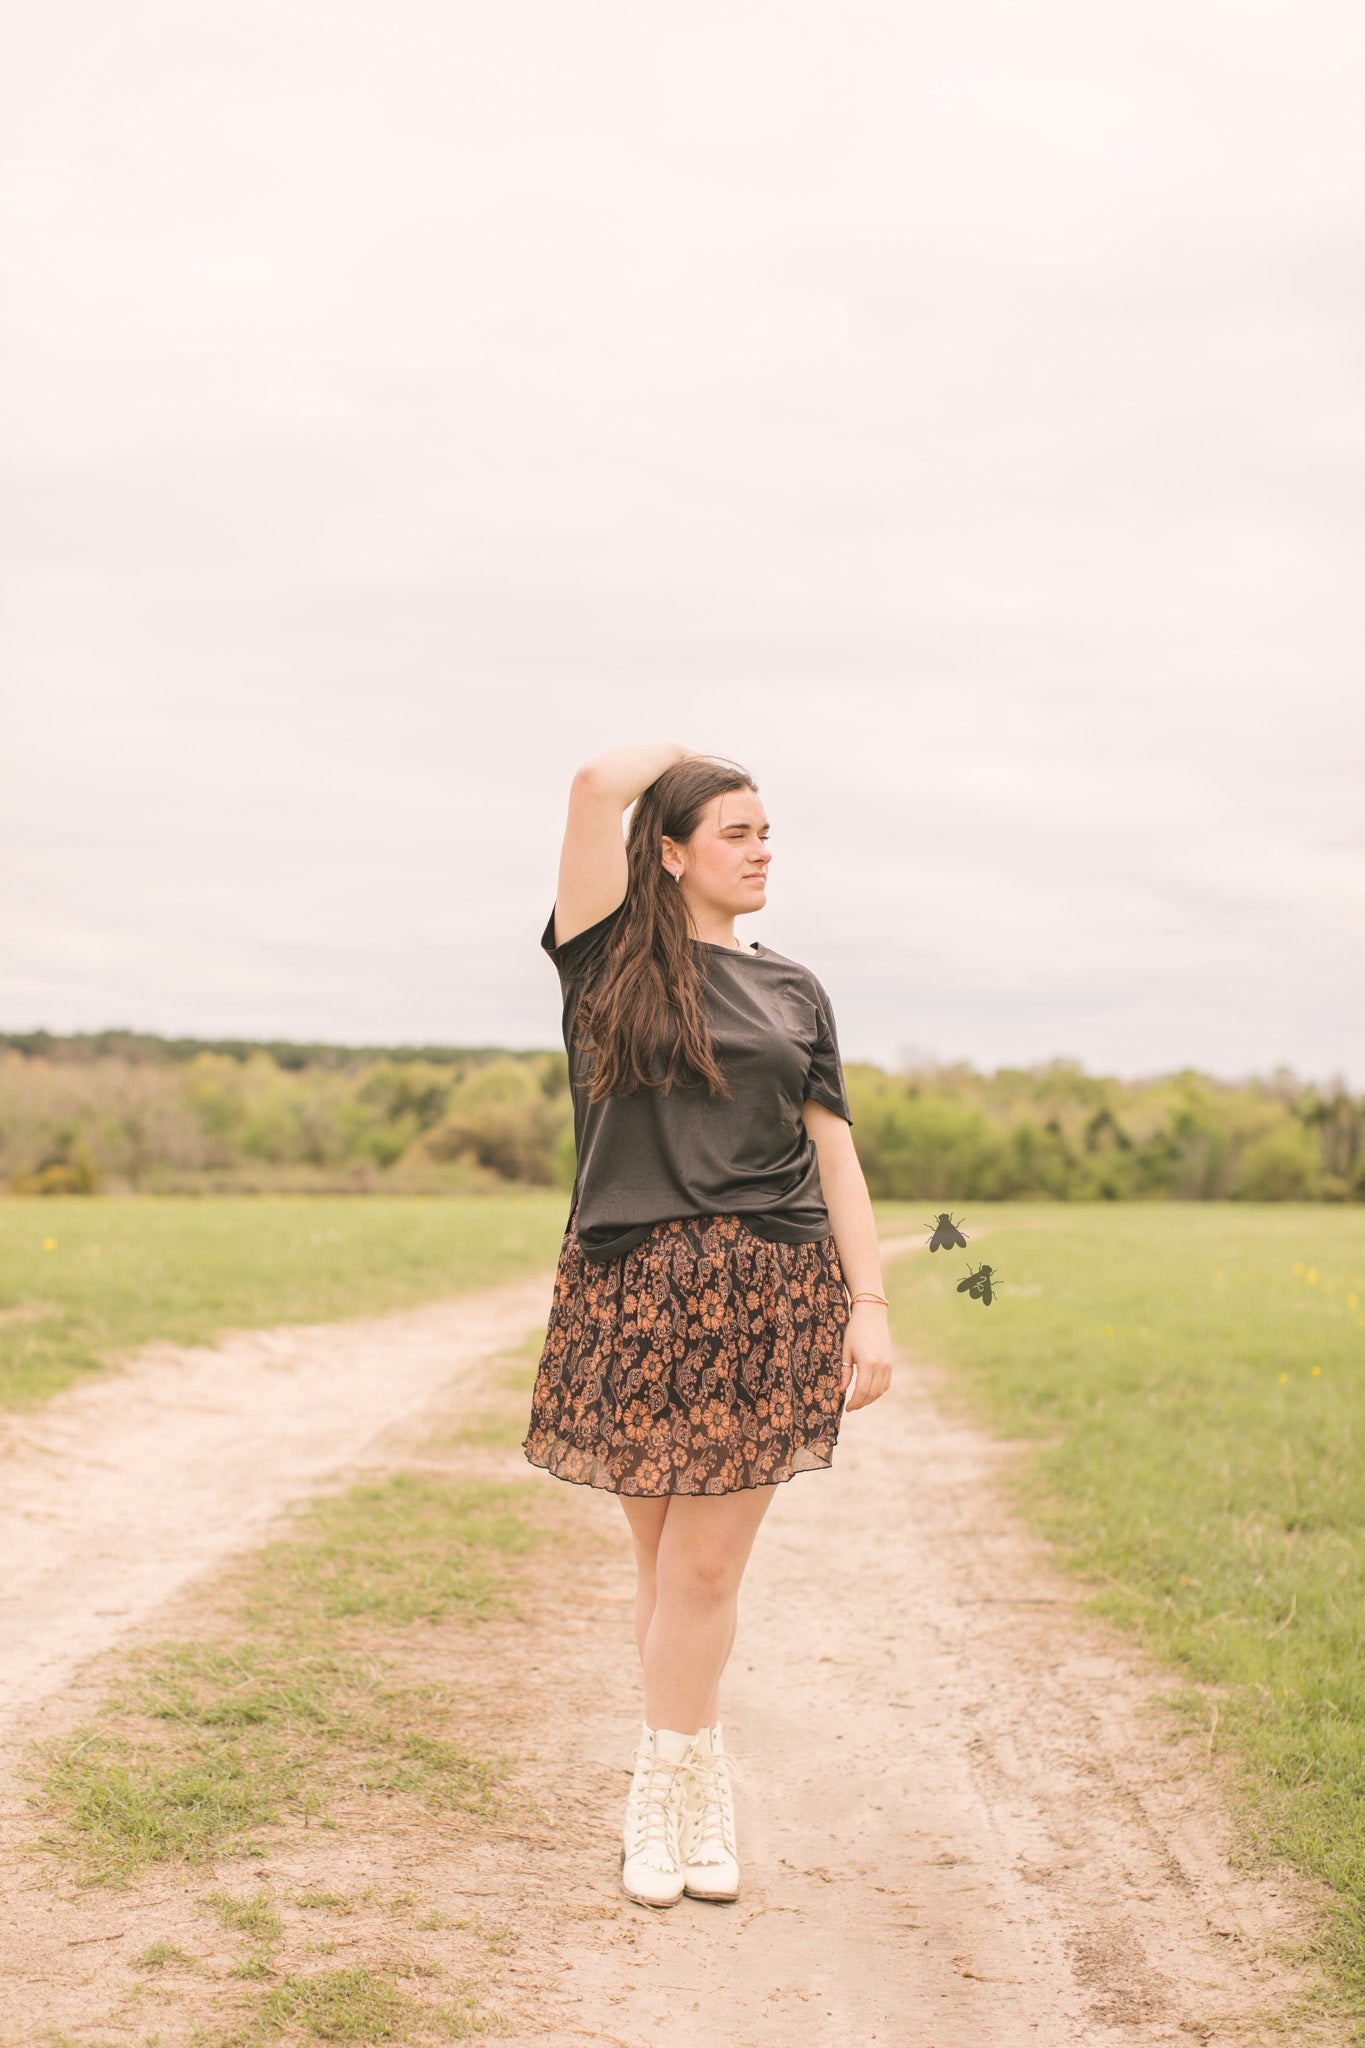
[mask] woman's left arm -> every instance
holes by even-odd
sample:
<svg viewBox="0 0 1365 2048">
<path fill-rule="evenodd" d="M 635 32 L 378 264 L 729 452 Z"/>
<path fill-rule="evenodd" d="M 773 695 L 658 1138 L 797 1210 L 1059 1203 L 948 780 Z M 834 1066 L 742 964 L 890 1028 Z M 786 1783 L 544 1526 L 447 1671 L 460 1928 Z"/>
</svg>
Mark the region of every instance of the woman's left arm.
<svg viewBox="0 0 1365 2048">
<path fill-rule="evenodd" d="M 877 1231 L 871 1202 L 848 1122 L 822 1104 L 809 1099 L 802 1104 L 802 1116 L 817 1151 L 821 1185 L 842 1272 L 850 1294 L 862 1292 L 884 1293 Z M 861 1302 L 850 1307 L 844 1346 L 844 1389 L 856 1377 L 856 1383 L 845 1404 L 851 1411 L 880 1397 L 890 1385 L 892 1362 L 888 1310 L 877 1302 Z"/>
</svg>

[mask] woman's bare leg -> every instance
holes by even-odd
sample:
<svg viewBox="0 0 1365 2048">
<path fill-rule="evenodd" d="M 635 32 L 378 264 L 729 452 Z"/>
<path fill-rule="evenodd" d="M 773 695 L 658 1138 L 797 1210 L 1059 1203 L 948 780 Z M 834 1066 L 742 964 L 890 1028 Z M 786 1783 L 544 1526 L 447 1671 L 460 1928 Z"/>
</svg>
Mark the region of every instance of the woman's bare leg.
<svg viewBox="0 0 1365 2048">
<path fill-rule="evenodd" d="M 659 1500 L 621 1497 L 637 1547 L 636 1627 L 645 1680 L 645 1718 L 649 1724 L 691 1732 L 719 1718 L 718 1686 L 736 1634 L 738 1590 L 757 1531 L 776 1488 L 767 1486 L 719 1496 L 672 1496 Z"/>
<path fill-rule="evenodd" d="M 635 1604 L 635 1628 L 637 1644 L 643 1667 L 645 1641 L 653 1614 L 657 1587 L 657 1553 L 670 1497 L 644 1497 L 618 1496 L 629 1523 L 634 1543 L 637 1573 Z"/>
<path fill-rule="evenodd" d="M 635 1606 L 635 1628 L 637 1644 L 643 1670 L 645 1645 L 657 1595 L 657 1553 L 669 1497 L 655 1498 L 619 1496 L 631 1527 L 635 1548 L 637 1571 Z M 719 1720 L 719 1678 L 707 1707 L 702 1725 L 712 1726 Z M 725 1669 L 734 1641 L 737 1623 L 737 1612 L 732 1621 L 721 1669 Z"/>
</svg>

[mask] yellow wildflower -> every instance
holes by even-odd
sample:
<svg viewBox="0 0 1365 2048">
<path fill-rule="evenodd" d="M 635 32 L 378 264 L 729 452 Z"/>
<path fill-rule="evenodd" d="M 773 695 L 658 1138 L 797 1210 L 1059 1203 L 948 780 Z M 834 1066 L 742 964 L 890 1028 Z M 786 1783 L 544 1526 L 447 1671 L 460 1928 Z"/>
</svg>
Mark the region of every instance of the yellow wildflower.
<svg viewBox="0 0 1365 2048">
<path fill-rule="evenodd" d="M 1306 1282 L 1311 1285 L 1317 1283 L 1319 1276 L 1318 1270 L 1314 1267 L 1307 1267 L 1305 1275 Z"/>
<path fill-rule="evenodd" d="M 1320 1376 L 1322 1371 L 1321 1365 L 1314 1365 L 1311 1369 L 1312 1376 Z"/>
<path fill-rule="evenodd" d="M 1279 1374 L 1279 1384 L 1287 1384 L 1289 1376 L 1285 1371 Z"/>
<path fill-rule="evenodd" d="M 46 1251 L 54 1250 L 57 1245 L 57 1240 L 53 1237 L 48 1237 L 43 1240 L 42 1245 L 42 1249 Z"/>
</svg>

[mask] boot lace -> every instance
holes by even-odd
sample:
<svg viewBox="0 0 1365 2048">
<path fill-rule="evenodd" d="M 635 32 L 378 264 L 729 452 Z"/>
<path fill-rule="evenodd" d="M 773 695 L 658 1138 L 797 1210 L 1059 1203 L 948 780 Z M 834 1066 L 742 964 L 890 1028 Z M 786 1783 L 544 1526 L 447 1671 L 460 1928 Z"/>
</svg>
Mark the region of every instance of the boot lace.
<svg viewBox="0 0 1365 2048">
<path fill-rule="evenodd" d="M 686 1816 L 688 1823 L 688 1847 L 684 1860 L 690 1863 L 714 1862 L 737 1855 L 736 1830 L 731 1775 L 742 1778 L 743 1774 L 733 1756 L 723 1751 L 707 1755 L 695 1754 L 689 1759 L 686 1792 Z"/>
<path fill-rule="evenodd" d="M 676 1765 L 644 1753 L 637 1758 L 636 1773 L 627 1802 L 624 1831 L 626 1858 L 642 1858 L 647 1867 L 665 1871 L 679 1867 L 679 1836 L 680 1808 L 690 1766 L 688 1759 Z"/>
</svg>

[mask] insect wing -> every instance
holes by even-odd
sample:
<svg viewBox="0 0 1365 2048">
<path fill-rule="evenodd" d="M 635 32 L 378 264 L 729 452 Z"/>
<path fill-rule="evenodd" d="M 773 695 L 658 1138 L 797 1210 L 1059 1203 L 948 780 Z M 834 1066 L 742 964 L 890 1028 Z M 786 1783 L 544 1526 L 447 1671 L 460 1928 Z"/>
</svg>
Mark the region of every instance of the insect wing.
<svg viewBox="0 0 1365 2048">
<path fill-rule="evenodd" d="M 966 1247 L 967 1239 L 956 1225 L 950 1225 L 950 1235 L 946 1242 L 950 1245 L 962 1248 Z"/>
<path fill-rule="evenodd" d="M 990 1279 L 983 1281 L 979 1289 L 973 1290 L 974 1297 L 981 1299 L 984 1306 L 990 1306 L 994 1298 Z"/>
<path fill-rule="evenodd" d="M 957 1284 L 956 1291 L 961 1292 L 975 1291 L 977 1283 L 977 1276 L 970 1274 Z"/>
</svg>

